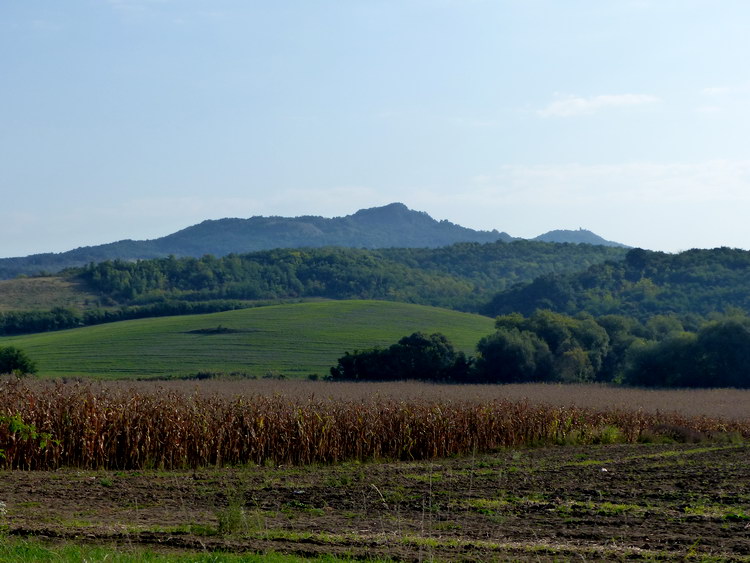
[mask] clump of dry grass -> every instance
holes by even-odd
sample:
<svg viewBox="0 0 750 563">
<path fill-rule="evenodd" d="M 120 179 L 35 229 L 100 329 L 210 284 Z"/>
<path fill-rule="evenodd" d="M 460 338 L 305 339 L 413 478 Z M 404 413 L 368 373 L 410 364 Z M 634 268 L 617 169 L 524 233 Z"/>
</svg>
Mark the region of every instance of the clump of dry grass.
<svg viewBox="0 0 750 563">
<path fill-rule="evenodd" d="M 589 443 L 603 440 L 614 427 L 619 437 L 632 443 L 659 426 L 680 427 L 704 435 L 733 432 L 750 438 L 750 421 L 645 412 L 639 409 L 602 409 L 534 403 L 527 400 L 489 399 L 484 401 L 420 398 L 398 399 L 384 395 L 362 399 L 299 397 L 278 394 L 208 394 L 196 387 L 190 392 L 161 387 L 137 388 L 86 383 L 47 383 L 7 379 L 0 382 L 0 413 L 15 414 L 56 440 L 43 449 L 0 428 L 0 444 L 6 444 L 6 467 L 49 469 L 67 466 L 95 469 L 177 468 L 246 463 L 290 465 L 372 459 L 422 459 L 486 451 L 509 446 L 550 443 Z"/>
</svg>

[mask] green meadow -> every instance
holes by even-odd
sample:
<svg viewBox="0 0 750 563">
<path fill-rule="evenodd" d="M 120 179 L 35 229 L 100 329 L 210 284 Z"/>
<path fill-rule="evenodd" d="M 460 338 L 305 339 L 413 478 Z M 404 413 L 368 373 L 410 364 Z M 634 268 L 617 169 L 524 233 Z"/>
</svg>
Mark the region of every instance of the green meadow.
<svg viewBox="0 0 750 563">
<path fill-rule="evenodd" d="M 432 307 L 392 302 L 352 300 L 277 305 L 210 314 L 133 320 L 47 333 L 0 338 L 0 345 L 18 346 L 37 362 L 40 377 L 78 376 L 104 378 L 137 378 L 187 376 L 202 372 L 242 373 L 252 376 L 281 375 L 294 378 L 315 374 L 323 377 L 345 351 L 390 345 L 403 336 L 419 331 L 427 333 L 442 332 L 459 349 L 471 354 L 480 338 L 493 332 L 494 322 L 491 318 Z"/>
</svg>

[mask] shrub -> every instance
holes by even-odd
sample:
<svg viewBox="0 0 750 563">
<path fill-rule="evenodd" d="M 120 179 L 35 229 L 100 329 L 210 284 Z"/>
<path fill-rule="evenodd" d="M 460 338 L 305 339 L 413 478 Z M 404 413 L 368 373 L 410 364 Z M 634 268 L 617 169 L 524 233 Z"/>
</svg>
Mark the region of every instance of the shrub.
<svg viewBox="0 0 750 563">
<path fill-rule="evenodd" d="M 12 346 L 0 348 L 0 374 L 31 374 L 36 373 L 36 364 L 27 355 L 24 351 Z"/>
</svg>

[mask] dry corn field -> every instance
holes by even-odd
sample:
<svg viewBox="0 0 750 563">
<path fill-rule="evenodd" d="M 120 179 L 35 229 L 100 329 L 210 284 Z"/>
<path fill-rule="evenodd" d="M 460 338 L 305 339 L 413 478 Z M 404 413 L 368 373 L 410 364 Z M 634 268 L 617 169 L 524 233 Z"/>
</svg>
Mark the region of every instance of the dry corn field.
<svg viewBox="0 0 750 563">
<path fill-rule="evenodd" d="M 183 394 L 198 391 L 203 394 L 218 395 L 229 398 L 241 395 L 283 396 L 303 400 L 311 398 L 352 401 L 378 401 L 383 399 L 408 400 L 422 399 L 440 402 L 467 402 L 482 403 L 492 400 L 526 401 L 534 404 L 543 403 L 555 406 L 574 406 L 604 410 L 614 408 L 624 410 L 640 410 L 650 413 L 676 413 L 689 416 L 703 416 L 734 419 L 750 419 L 750 389 L 646 389 L 608 386 L 597 384 L 547 384 L 541 383 L 493 385 L 447 385 L 412 381 L 392 383 L 374 382 L 332 382 L 320 381 L 259 379 L 255 380 L 206 380 L 198 382 L 164 381 L 157 383 L 158 388 Z M 155 382 L 109 381 L 102 384 L 109 390 L 154 392 Z"/>
<path fill-rule="evenodd" d="M 502 447 L 564 443 L 588 444 L 653 439 L 665 434 L 684 440 L 750 438 L 750 417 L 738 415 L 720 416 L 716 413 L 684 413 L 650 408 L 597 405 L 561 404 L 555 387 L 547 399 L 498 397 L 503 388 L 423 386 L 421 393 L 408 386 L 338 386 L 312 382 L 261 387 L 243 386 L 235 382 L 203 384 L 187 383 L 164 385 L 29 381 L 6 379 L 0 381 L 0 414 L 19 415 L 23 421 L 53 438 L 43 449 L 35 441 L 8 434 L 8 426 L 0 427 L 0 442 L 5 445 L 4 467 L 41 470 L 69 467 L 96 469 L 192 468 L 241 464 L 298 465 L 372 459 L 415 460 L 492 451 Z M 610 395 L 614 390 L 599 387 L 597 392 Z"/>
</svg>

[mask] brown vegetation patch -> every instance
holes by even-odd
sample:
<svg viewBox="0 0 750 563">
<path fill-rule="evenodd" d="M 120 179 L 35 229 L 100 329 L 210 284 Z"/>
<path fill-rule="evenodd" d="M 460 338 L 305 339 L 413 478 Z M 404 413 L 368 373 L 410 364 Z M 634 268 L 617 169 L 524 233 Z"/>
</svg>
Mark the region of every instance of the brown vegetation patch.
<svg viewBox="0 0 750 563">
<path fill-rule="evenodd" d="M 549 384 L 541 383 L 494 385 L 447 385 L 411 381 L 391 383 L 369 382 L 352 382 L 253 380 L 206 381 L 199 384 L 176 381 L 160 382 L 157 387 L 151 382 L 111 381 L 94 384 L 109 391 L 118 389 L 128 393 L 132 388 L 147 393 L 156 392 L 193 393 L 197 391 L 206 395 L 218 395 L 230 398 L 241 395 L 283 396 L 292 399 L 307 400 L 311 398 L 367 402 L 391 399 L 400 401 L 423 400 L 442 402 L 468 402 L 481 403 L 494 400 L 527 401 L 532 404 L 543 403 L 556 406 L 573 406 L 603 410 L 617 409 L 630 411 L 639 410 L 652 414 L 678 413 L 684 416 L 701 416 L 741 420 L 750 419 L 750 389 L 648 389 L 619 387 L 595 384 Z"/>
<path fill-rule="evenodd" d="M 0 427 L 0 444 L 6 444 L 4 466 L 28 469 L 53 469 L 70 466 L 94 469 L 186 468 L 248 463 L 286 465 L 380 459 L 397 460 L 426 459 L 526 445 L 608 443 L 666 439 L 679 440 L 679 435 L 726 442 L 750 438 L 750 420 L 643 411 L 639 409 L 595 408 L 485 397 L 485 401 L 466 399 L 402 398 L 380 395 L 364 399 L 318 396 L 296 397 L 289 395 L 206 393 L 214 387 L 195 383 L 170 388 L 159 385 L 128 387 L 110 384 L 29 382 L 6 379 L 0 382 L 0 414 L 14 415 L 52 437 L 41 450 L 36 441 L 13 434 L 7 425 Z"/>
<path fill-rule="evenodd" d="M 47 310 L 57 307 L 68 307 L 83 310 L 99 306 L 97 297 L 89 292 L 87 288 L 80 282 L 68 280 L 61 277 L 52 276 L 48 277 L 19 278 L 8 280 L 0 280 L 0 312 L 22 310 Z"/>
</svg>

